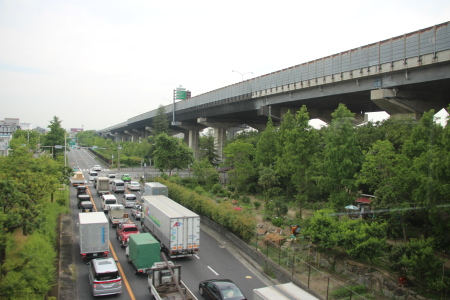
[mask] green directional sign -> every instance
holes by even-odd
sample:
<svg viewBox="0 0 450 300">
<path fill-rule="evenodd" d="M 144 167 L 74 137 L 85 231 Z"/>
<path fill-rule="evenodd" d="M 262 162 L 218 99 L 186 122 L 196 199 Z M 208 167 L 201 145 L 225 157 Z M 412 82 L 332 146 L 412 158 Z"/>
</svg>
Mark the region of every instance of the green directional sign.
<svg viewBox="0 0 450 300">
<path fill-rule="evenodd" d="M 176 93 L 176 99 L 179 100 L 185 100 L 186 98 L 186 90 L 184 89 L 177 88 Z"/>
</svg>

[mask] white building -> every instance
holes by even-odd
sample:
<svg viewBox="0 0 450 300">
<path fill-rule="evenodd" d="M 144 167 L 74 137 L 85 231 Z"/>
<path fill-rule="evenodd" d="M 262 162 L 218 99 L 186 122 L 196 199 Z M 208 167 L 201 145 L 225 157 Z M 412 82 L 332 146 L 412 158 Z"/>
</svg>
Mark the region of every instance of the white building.
<svg viewBox="0 0 450 300">
<path fill-rule="evenodd" d="M 7 156 L 9 151 L 9 143 L 12 137 L 12 135 L 8 134 L 0 134 L 0 156 Z"/>
</svg>

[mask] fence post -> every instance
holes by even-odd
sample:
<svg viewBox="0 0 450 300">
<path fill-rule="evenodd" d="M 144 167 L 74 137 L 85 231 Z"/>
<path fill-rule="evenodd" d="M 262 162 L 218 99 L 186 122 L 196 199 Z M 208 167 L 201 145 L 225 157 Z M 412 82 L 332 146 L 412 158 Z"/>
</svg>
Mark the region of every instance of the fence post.
<svg viewBox="0 0 450 300">
<path fill-rule="evenodd" d="M 278 263 L 281 267 L 281 246 L 277 247 L 279 248 Z"/>
<path fill-rule="evenodd" d="M 330 277 L 327 277 L 328 280 L 327 285 L 326 300 L 328 300 L 329 289 L 329 285 Z"/>
<path fill-rule="evenodd" d="M 308 264 L 308 282 L 307 286 L 309 290 L 310 284 L 309 286 L 310 282 L 310 278 L 311 270 L 311 265 Z"/>
<path fill-rule="evenodd" d="M 295 263 L 295 256 L 293 252 L 292 254 L 292 259 L 293 257 L 292 264 L 292 275 L 290 276 L 294 277 Z"/>
</svg>

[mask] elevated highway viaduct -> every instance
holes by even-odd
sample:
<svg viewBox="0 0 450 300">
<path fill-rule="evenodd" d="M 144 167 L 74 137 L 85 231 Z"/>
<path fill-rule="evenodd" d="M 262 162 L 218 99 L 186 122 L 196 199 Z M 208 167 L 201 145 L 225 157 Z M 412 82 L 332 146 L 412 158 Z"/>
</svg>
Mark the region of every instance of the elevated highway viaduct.
<svg viewBox="0 0 450 300">
<path fill-rule="evenodd" d="M 174 133 L 183 132 L 188 145 L 197 153 L 199 132 L 205 128 L 212 127 L 214 131 L 218 153 L 221 154 L 227 134 L 244 125 L 260 130 L 264 129 L 270 115 L 276 124 L 280 122 L 287 111 L 296 112 L 301 106 L 306 105 L 311 119 L 319 119 L 327 123 L 331 122 L 331 113 L 342 103 L 355 114 L 355 123 L 364 122 L 366 113 L 384 111 L 393 116 L 406 115 L 419 119 L 424 112 L 434 108 L 436 112 L 443 108 L 447 108 L 450 102 L 450 21 L 427 28 L 304 63 L 214 90 L 164 107 Z M 113 138 L 117 141 L 126 140 L 133 141 L 150 136 L 157 110 L 153 110 L 129 119 L 122 123 L 98 131 L 102 136 Z"/>
</svg>

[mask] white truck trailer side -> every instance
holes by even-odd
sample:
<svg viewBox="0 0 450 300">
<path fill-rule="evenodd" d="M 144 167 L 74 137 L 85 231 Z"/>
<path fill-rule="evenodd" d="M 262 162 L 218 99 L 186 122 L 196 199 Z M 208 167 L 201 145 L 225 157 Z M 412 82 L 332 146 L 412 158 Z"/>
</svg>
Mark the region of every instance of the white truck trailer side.
<svg viewBox="0 0 450 300">
<path fill-rule="evenodd" d="M 141 219 L 143 230 L 151 233 L 161 244 L 161 249 L 171 257 L 177 257 L 190 256 L 199 252 L 200 234 L 200 216 L 165 196 L 142 196 L 143 207 Z"/>
<path fill-rule="evenodd" d="M 107 257 L 109 250 L 109 230 L 108 221 L 104 213 L 100 212 L 92 212 L 88 213 L 79 213 L 79 224 L 78 222 L 79 232 L 80 252 L 82 258 L 86 258 Z"/>
<path fill-rule="evenodd" d="M 290 282 L 290 283 L 281 284 L 255 289 L 253 291 L 253 300 L 271 300 L 275 299 L 280 300 L 321 300 L 316 297 L 294 284 L 294 283 Z"/>
</svg>

